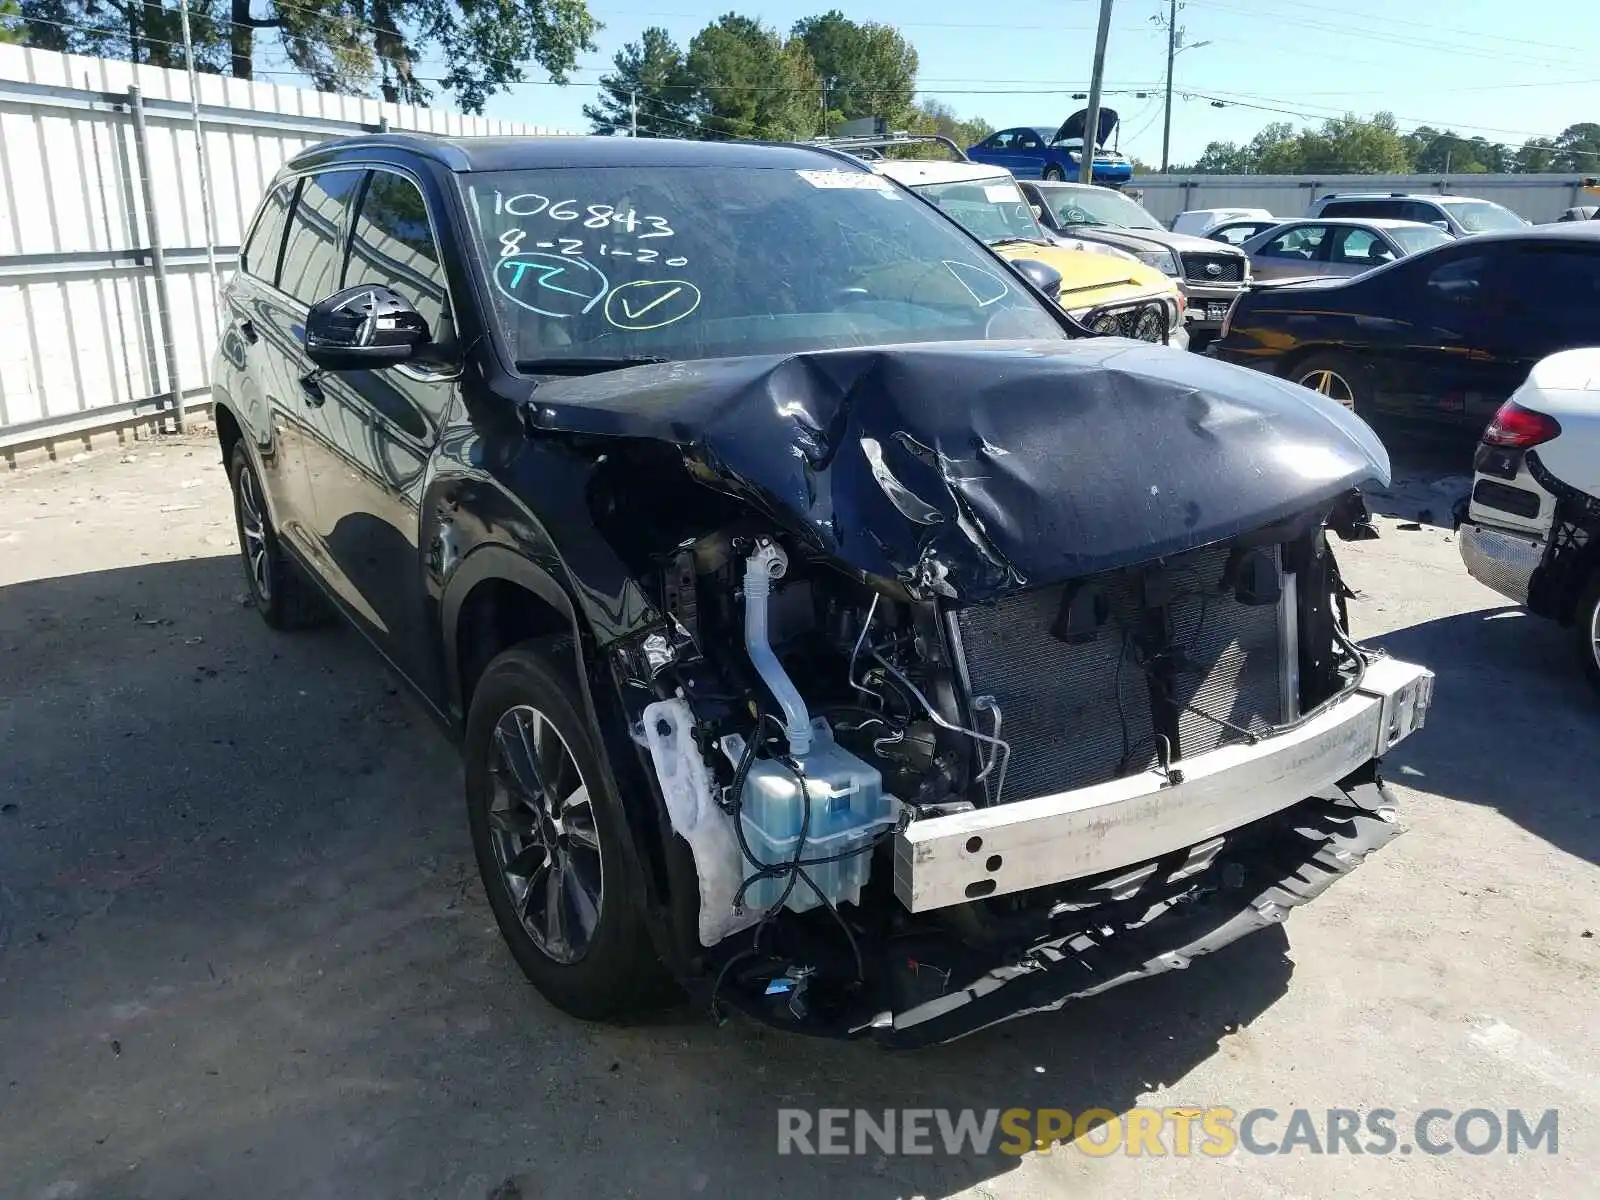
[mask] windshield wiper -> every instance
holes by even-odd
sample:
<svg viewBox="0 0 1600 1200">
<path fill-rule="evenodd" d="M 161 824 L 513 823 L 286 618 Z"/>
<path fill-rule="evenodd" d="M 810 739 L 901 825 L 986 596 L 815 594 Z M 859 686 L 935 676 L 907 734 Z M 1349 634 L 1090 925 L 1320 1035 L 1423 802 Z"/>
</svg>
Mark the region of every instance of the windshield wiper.
<svg viewBox="0 0 1600 1200">
<path fill-rule="evenodd" d="M 1019 244 L 1027 244 L 1049 246 L 1049 242 L 1043 239 L 1017 236 L 1012 236 L 989 241 L 988 245 L 992 247 Z"/>
<path fill-rule="evenodd" d="M 589 356 L 585 357 L 547 357 L 516 360 L 515 365 L 519 371 L 536 374 L 579 376 L 629 368 L 636 366 L 666 363 L 671 360 L 658 356 Z"/>
</svg>

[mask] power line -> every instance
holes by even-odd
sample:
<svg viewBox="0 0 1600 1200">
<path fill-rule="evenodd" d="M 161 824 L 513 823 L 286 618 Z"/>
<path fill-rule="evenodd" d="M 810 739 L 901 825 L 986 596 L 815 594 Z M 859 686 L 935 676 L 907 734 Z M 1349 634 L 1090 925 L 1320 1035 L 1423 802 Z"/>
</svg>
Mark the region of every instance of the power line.
<svg viewBox="0 0 1600 1200">
<path fill-rule="evenodd" d="M 1279 99 L 1282 104 L 1293 104 L 1292 100 L 1251 94 L 1222 92 L 1209 93 L 1185 88 L 1179 94 L 1185 99 L 1198 99 L 1226 106 L 1245 108 L 1309 120 L 1336 119 L 1347 114 L 1342 110 L 1313 105 L 1323 111 L 1307 111 L 1306 107 L 1290 108 L 1253 103 L 1237 97 L 1249 95 L 1254 99 Z M 1530 131 L 1462 124 L 1449 121 L 1391 114 L 1397 123 L 1404 121 L 1412 126 L 1412 131 L 1420 127 L 1441 128 L 1441 132 L 1452 133 L 1462 130 L 1503 134 L 1528 140 L 1536 139 L 1553 140 L 1554 135 L 1534 133 Z M 1569 150 L 1561 152 L 1600 157 L 1600 151 Z"/>
<path fill-rule="evenodd" d="M 1275 15 L 1270 19 L 1276 23 L 1313 29 L 1334 36 L 1407 47 L 1449 51 L 1455 54 L 1498 62 L 1513 62 L 1542 67 L 1551 65 L 1548 57 L 1537 58 L 1527 55 L 1517 56 L 1483 46 L 1465 45 L 1441 40 L 1437 37 L 1430 39 L 1382 32 L 1369 25 L 1355 28 L 1326 21 L 1309 20 L 1305 18 Z M 1259 8 L 1249 8 L 1228 4 L 1220 0 L 1191 0 L 1196 4 L 1212 9 L 1249 15 L 1258 18 L 1263 15 Z M 1374 17 L 1373 22 L 1381 27 L 1385 18 Z M 1576 69 L 1580 64 L 1556 64 Z M 1283 49 L 1281 42 L 1276 47 Z"/>
<path fill-rule="evenodd" d="M 1389 13 L 1378 14 L 1367 11 L 1356 11 L 1341 6 L 1335 11 L 1325 6 L 1296 3 L 1292 0 L 1270 0 L 1298 11 L 1314 12 L 1329 16 L 1330 12 L 1339 16 L 1378 22 L 1385 26 L 1404 26 L 1422 29 L 1434 34 L 1439 32 L 1438 23 L 1402 19 Z M 1573 51 L 1573 46 L 1531 39 L 1508 36 L 1500 32 L 1481 32 L 1452 27 L 1447 31 L 1456 36 L 1480 38 L 1499 43 L 1509 42 L 1569 53 Z M 1216 3 L 1212 0 L 1192 0 L 1208 7 L 1231 8 L 1226 4 Z M 1266 15 L 1258 7 L 1247 10 L 1235 8 L 1231 11 L 1247 11 L 1256 16 Z"/>
</svg>

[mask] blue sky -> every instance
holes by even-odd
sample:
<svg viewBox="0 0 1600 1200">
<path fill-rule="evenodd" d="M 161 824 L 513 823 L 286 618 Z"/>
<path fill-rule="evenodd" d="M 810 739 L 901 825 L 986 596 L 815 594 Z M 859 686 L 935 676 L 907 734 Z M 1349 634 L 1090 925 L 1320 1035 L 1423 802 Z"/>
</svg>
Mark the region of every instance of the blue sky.
<svg viewBox="0 0 1600 1200">
<path fill-rule="evenodd" d="M 1514 3 L 1510 0 L 1351 0 L 1353 7 L 1304 0 L 1187 0 L 1178 17 L 1189 42 L 1210 42 L 1179 55 L 1175 87 L 1229 103 L 1216 109 L 1206 97 L 1174 100 L 1173 160 L 1191 161 L 1211 139 L 1244 140 L 1273 119 L 1303 124 L 1346 111 L 1392 110 L 1405 130 L 1426 122 L 1519 145 L 1528 135 L 1553 135 L 1574 121 L 1600 119 L 1600 4 L 1567 0 Z M 1099 0 L 1018 0 L 992 7 L 942 0 L 881 0 L 871 8 L 842 6 L 848 16 L 895 24 L 918 47 L 923 92 L 998 126 L 1054 123 L 1078 106 L 1069 93 L 1087 89 Z M 488 115 L 584 131 L 581 109 L 616 50 L 651 24 L 663 25 L 684 45 L 708 20 L 730 8 L 786 30 L 799 17 L 828 10 L 828 2 L 701 5 L 693 0 L 591 0 L 591 9 L 604 24 L 598 53 L 585 56 L 570 87 L 524 85 L 491 99 Z M 1166 10 L 1166 0 L 1116 0 L 1107 61 L 1107 88 L 1148 94 L 1109 97 L 1123 117 L 1122 148 L 1153 164 L 1159 159 L 1165 35 L 1149 18 Z M 1004 24 L 986 24 L 984 12 L 1006 13 Z"/>
</svg>

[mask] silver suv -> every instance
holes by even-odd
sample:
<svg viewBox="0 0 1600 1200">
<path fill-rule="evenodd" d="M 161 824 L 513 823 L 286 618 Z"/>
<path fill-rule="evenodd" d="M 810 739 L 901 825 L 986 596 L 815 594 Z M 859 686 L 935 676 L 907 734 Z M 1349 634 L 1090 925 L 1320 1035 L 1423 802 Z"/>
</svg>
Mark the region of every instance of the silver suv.
<svg viewBox="0 0 1600 1200">
<path fill-rule="evenodd" d="M 1314 200 L 1306 215 L 1317 218 L 1347 217 L 1368 219 L 1383 218 L 1430 223 L 1456 237 L 1477 233 L 1521 229 L 1530 223 L 1516 213 L 1492 201 L 1462 196 L 1396 193 L 1332 193 Z"/>
</svg>

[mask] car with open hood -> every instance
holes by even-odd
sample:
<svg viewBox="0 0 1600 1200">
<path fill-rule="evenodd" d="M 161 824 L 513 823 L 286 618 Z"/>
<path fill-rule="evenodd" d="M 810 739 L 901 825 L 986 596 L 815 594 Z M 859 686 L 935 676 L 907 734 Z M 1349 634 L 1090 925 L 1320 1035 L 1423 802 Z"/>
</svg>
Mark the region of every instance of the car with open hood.
<svg viewBox="0 0 1600 1200">
<path fill-rule="evenodd" d="M 1118 247 L 1103 246 L 1114 253 L 1096 253 L 1104 244 L 1056 237 L 1042 225 L 1016 180 L 1007 172 L 982 163 L 890 158 L 873 162 L 874 170 L 906 186 L 1008 260 L 1043 262 L 1062 276 L 1057 297 L 1063 308 L 1098 332 L 1114 333 L 1188 347 L 1188 335 L 1182 319 L 1188 302 L 1181 288 L 1166 273 Z"/>
<path fill-rule="evenodd" d="M 816 147 L 599 138 L 446 138 L 390 132 L 321 144 L 296 155 L 271 181 L 224 294 L 213 398 L 251 604 L 278 630 L 341 616 L 366 638 L 461 747 L 470 840 L 493 917 L 522 971 L 554 1005 L 586 1019 L 611 1018 L 658 1003 L 671 989 L 794 1032 L 926 1045 L 1170 969 L 1284 919 L 1401 832 L 1377 759 L 1424 723 L 1432 675 L 1353 641 L 1332 540 L 1372 535 L 1357 489 L 1390 474 L 1383 447 L 1359 418 L 1290 383 L 1133 339 L 1092 335 L 962 226 L 852 156 Z"/>
<path fill-rule="evenodd" d="M 1018 178 L 1037 178 L 1047 180 L 1076 180 L 1080 179 L 1087 109 L 1079 109 L 1058 127 L 1015 127 L 998 131 L 966 150 L 968 159 L 1004 167 Z M 1120 124 L 1118 113 L 1111 108 L 1100 108 L 1090 182 L 1114 186 L 1125 184 L 1132 178 L 1132 161 L 1113 147 L 1107 148 Z"/>
<path fill-rule="evenodd" d="M 1169 231 L 1151 214 L 1127 195 L 1101 186 L 1072 183 L 1022 181 L 1020 185 L 1043 225 L 1055 235 L 1079 238 L 1117 247 L 1135 255 L 1140 261 L 1180 281 L 1187 298 L 1185 321 L 1192 349 L 1200 350 L 1218 333 L 1232 301 L 1247 288 L 1251 276 L 1249 259 L 1244 253 L 1205 238 Z"/>
</svg>

